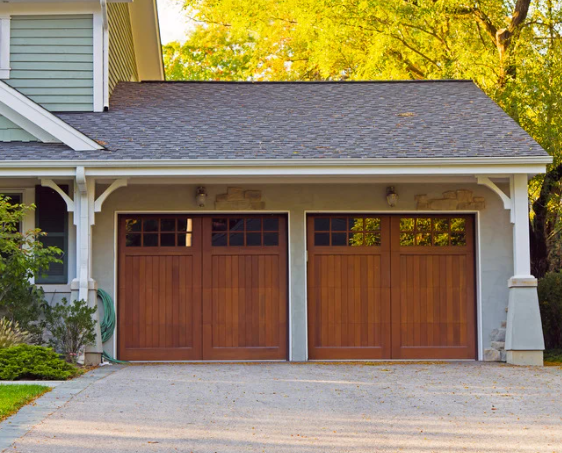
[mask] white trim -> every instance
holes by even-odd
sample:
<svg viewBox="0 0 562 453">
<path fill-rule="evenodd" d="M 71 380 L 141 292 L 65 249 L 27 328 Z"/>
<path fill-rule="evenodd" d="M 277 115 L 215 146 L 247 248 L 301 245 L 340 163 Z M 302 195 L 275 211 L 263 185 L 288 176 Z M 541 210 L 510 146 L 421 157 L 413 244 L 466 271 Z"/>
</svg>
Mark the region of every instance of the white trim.
<svg viewBox="0 0 562 453">
<path fill-rule="evenodd" d="M 534 278 L 531 274 L 530 261 L 530 246 L 529 223 L 528 182 L 526 175 L 513 175 L 513 205 L 514 211 L 513 236 L 514 276 L 511 278 L 523 279 Z"/>
<path fill-rule="evenodd" d="M 477 176 L 477 184 L 483 185 L 487 187 L 496 193 L 502 200 L 505 209 L 510 211 L 510 217 L 511 223 L 514 223 L 514 213 L 512 199 L 505 194 L 493 181 L 491 181 L 489 177 L 483 176 Z M 511 192 L 512 182 L 510 177 L 510 190 Z"/>
<path fill-rule="evenodd" d="M 8 15 L 0 15 L 0 79 L 10 79 L 10 42 L 11 34 L 10 29 L 11 17 Z"/>
<path fill-rule="evenodd" d="M 116 190 L 122 187 L 126 187 L 128 184 L 128 179 L 118 179 L 113 182 L 95 201 L 94 206 L 94 212 L 96 213 L 101 212 L 103 204 L 108 197 Z"/>
<path fill-rule="evenodd" d="M 103 19 L 103 15 L 101 11 L 97 11 L 93 13 L 93 112 L 103 112 L 104 108 L 104 40 Z"/>
<path fill-rule="evenodd" d="M 67 206 L 67 212 L 75 212 L 75 205 L 74 200 L 61 189 L 60 186 L 50 179 L 41 179 L 41 186 L 50 188 L 54 190 L 62 197 L 65 202 Z"/>
<path fill-rule="evenodd" d="M 19 126 L 23 128 L 37 137 L 38 133 L 43 136 L 42 141 L 52 142 L 55 141 L 62 142 L 74 150 L 101 150 L 101 146 L 34 102 L 5 83 L 0 80 L 0 104 L 8 107 L 0 110 L 0 113 Z"/>
<path fill-rule="evenodd" d="M 481 231 L 480 211 L 477 211 L 475 216 L 476 220 L 475 237 L 475 261 L 476 283 L 476 299 L 477 335 L 477 340 L 478 360 L 481 362 L 484 358 L 483 321 L 483 312 L 482 283 L 481 274 L 482 270 Z"/>
</svg>

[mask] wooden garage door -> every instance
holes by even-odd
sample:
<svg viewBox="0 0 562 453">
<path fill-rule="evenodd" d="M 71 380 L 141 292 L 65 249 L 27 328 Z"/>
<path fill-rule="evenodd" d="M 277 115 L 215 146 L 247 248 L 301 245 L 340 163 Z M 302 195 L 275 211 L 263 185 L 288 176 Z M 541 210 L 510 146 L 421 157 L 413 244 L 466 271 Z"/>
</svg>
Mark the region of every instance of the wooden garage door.
<svg viewBox="0 0 562 453">
<path fill-rule="evenodd" d="M 119 250 L 118 348 L 119 358 L 126 360 L 248 360 L 287 359 L 287 263 L 286 218 L 277 215 L 249 216 L 128 215 L 120 217 Z"/>
<path fill-rule="evenodd" d="M 475 359 L 475 320 L 473 216 L 435 216 L 317 215 L 308 218 L 308 282 L 309 358 L 317 359 Z"/>
</svg>

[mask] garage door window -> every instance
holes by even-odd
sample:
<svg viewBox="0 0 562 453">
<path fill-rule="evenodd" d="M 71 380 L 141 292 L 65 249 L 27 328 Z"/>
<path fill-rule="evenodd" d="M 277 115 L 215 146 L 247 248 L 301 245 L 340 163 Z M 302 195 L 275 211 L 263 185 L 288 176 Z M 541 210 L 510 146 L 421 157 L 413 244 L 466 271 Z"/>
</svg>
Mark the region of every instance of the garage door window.
<svg viewBox="0 0 562 453">
<path fill-rule="evenodd" d="M 400 246 L 466 246 L 466 222 L 465 218 L 443 218 L 439 217 L 433 218 L 426 217 L 412 218 L 406 217 L 400 219 Z"/>
<path fill-rule="evenodd" d="M 317 246 L 381 246 L 381 219 L 377 217 L 361 216 L 338 216 L 336 217 L 318 217 L 314 219 L 314 245 Z"/>
<path fill-rule="evenodd" d="M 180 218 L 163 218 L 159 219 L 153 218 L 132 218 L 126 220 L 126 247 L 191 247 L 192 243 L 192 218 L 178 217 Z"/>
<path fill-rule="evenodd" d="M 223 218 L 212 218 L 212 245 L 216 247 L 222 247 L 226 246 L 237 247 L 279 246 L 279 218 L 257 217 L 249 217 L 229 218 L 225 217 Z"/>
</svg>

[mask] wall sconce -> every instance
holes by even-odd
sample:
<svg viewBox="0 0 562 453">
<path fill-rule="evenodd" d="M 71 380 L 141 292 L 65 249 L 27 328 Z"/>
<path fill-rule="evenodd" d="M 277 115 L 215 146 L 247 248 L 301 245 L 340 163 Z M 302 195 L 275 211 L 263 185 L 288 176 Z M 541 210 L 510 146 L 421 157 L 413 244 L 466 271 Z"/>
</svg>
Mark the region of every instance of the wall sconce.
<svg viewBox="0 0 562 453">
<path fill-rule="evenodd" d="M 206 206 L 207 196 L 206 188 L 203 186 L 201 186 L 197 188 L 196 193 L 196 202 L 198 206 L 198 207 L 202 208 Z"/>
<path fill-rule="evenodd" d="M 398 195 L 395 191 L 394 186 L 388 186 L 386 190 L 386 197 L 388 204 L 390 207 L 394 207 L 397 205 L 398 201 Z"/>
</svg>

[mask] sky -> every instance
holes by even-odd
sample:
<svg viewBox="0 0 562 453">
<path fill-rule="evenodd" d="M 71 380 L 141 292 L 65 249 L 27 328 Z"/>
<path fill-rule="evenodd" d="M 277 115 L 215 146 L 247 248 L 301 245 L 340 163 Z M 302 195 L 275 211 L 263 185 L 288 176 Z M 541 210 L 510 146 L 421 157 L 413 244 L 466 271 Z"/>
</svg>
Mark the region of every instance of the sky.
<svg viewBox="0 0 562 453">
<path fill-rule="evenodd" d="M 194 23 L 187 17 L 187 13 L 182 9 L 183 5 L 183 0 L 157 0 L 158 11 L 162 44 L 166 44 L 172 41 L 176 41 L 184 42 L 187 38 L 189 31 L 194 27 Z"/>
</svg>

